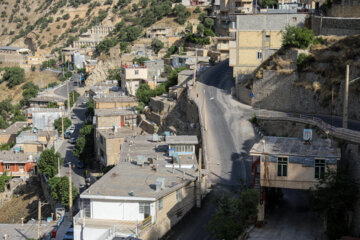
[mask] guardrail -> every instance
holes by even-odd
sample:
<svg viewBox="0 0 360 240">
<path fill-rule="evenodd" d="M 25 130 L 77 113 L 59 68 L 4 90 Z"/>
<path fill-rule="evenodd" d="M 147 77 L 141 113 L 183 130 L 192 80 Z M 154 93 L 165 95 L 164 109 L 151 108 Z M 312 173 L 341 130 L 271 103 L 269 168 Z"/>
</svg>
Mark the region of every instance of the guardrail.
<svg viewBox="0 0 360 240">
<path fill-rule="evenodd" d="M 293 114 L 276 112 L 272 112 L 264 110 L 257 110 L 257 118 L 261 119 L 265 119 L 284 120 L 300 122 L 311 125 L 316 126 L 329 135 L 355 143 L 360 144 L 360 132 L 352 130 L 342 128 L 338 128 L 334 126 L 323 121 L 322 119 L 315 117 L 302 114 Z"/>
</svg>

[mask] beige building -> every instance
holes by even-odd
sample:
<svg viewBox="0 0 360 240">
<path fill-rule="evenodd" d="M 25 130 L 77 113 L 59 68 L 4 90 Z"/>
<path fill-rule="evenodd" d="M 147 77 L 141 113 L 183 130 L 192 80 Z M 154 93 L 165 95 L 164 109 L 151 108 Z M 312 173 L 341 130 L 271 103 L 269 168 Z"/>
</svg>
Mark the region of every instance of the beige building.
<svg viewBox="0 0 360 240">
<path fill-rule="evenodd" d="M 296 13 L 292 14 L 268 14 L 246 15 L 237 15 L 236 29 L 232 30 L 236 35 L 235 42 L 230 42 L 230 59 L 229 64 L 233 69 L 233 76 L 242 75 L 249 75 L 263 62 L 278 50 L 282 45 L 282 36 L 283 32 L 287 26 L 303 26 L 308 15 L 301 13 Z"/>
<path fill-rule="evenodd" d="M 115 127 L 119 128 L 128 127 L 132 127 L 137 126 L 137 115 L 133 110 L 123 109 L 112 108 L 110 109 L 95 109 L 96 128 L 98 129 L 105 128 L 111 128 Z"/>
<path fill-rule="evenodd" d="M 113 27 L 111 26 L 105 26 L 99 25 L 101 26 L 95 26 L 93 27 L 85 33 L 81 34 L 78 41 L 74 41 L 73 44 L 73 48 L 93 47 L 94 47 L 101 41 L 112 31 Z"/>
<path fill-rule="evenodd" d="M 102 95 L 99 97 L 94 98 L 95 108 L 96 109 L 114 109 L 112 108 L 121 109 L 129 109 L 137 106 L 139 104 L 138 103 L 135 97 L 126 96 L 122 96 L 117 93 L 115 94 L 116 93 L 112 94 L 106 94 Z"/>
<path fill-rule="evenodd" d="M 30 108 L 31 107 L 36 107 L 45 108 L 49 105 L 48 104 L 53 102 L 57 104 L 59 106 L 64 106 L 65 101 L 66 99 L 59 97 L 55 96 L 43 95 L 39 95 L 39 96 L 32 98 L 29 99 Z"/>
<path fill-rule="evenodd" d="M 57 131 L 51 131 L 39 130 L 35 132 L 31 130 L 27 130 L 20 133 L 16 138 L 16 144 L 14 148 L 16 152 L 33 153 L 39 153 L 46 149 L 46 148 L 50 148 L 54 146 L 54 144 L 58 137 L 58 135 Z"/>
<path fill-rule="evenodd" d="M 154 141 L 152 136 L 127 137 L 127 141 L 122 144 L 119 163 L 98 181 L 80 195 L 82 209 L 74 219 L 74 239 L 98 239 L 105 235 L 110 239 L 117 237 L 133 237 L 146 240 L 159 239 L 186 215 L 196 204 L 200 202 L 205 191 L 205 177 L 198 178 L 199 174 L 196 155 L 181 156 L 181 166 L 175 159 L 168 155 L 167 147 L 161 147 L 166 143 Z M 110 230 L 111 234 L 107 235 Z"/>
<path fill-rule="evenodd" d="M 167 37 L 168 36 L 172 33 L 172 31 L 171 27 L 163 27 L 157 26 L 159 27 L 153 27 L 147 30 L 146 35 L 146 37 L 151 38 Z"/>
<path fill-rule="evenodd" d="M 5 129 L 0 130 L 0 144 L 12 144 L 16 142 L 16 138 L 19 132 L 27 126 L 27 122 L 15 122 L 7 128 Z"/>
<path fill-rule="evenodd" d="M 336 170 L 338 162 L 341 156 L 340 149 L 332 146 L 330 138 L 329 140 L 319 139 L 311 141 L 305 141 L 299 138 L 279 137 L 273 137 L 267 136 L 253 146 L 249 153 L 253 158 L 254 162 L 258 161 L 260 165 L 260 183 L 261 187 L 283 188 L 296 189 L 301 189 L 305 190 L 315 186 L 324 175 L 325 172 L 329 169 Z"/>
<path fill-rule="evenodd" d="M 129 95 L 135 96 L 137 88 L 138 89 L 140 85 L 140 84 L 145 82 L 148 78 L 148 71 L 147 67 L 133 65 L 135 66 L 129 66 L 123 65 L 121 68 L 122 72 L 121 73 L 121 88 L 126 91 Z"/>
</svg>

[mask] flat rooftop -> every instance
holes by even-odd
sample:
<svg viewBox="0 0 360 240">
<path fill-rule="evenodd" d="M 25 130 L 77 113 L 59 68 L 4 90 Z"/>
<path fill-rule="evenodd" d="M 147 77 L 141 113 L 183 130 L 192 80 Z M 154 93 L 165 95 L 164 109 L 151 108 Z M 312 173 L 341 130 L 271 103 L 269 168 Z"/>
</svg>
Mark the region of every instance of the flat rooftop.
<svg viewBox="0 0 360 240">
<path fill-rule="evenodd" d="M 139 135 L 141 133 L 142 129 L 137 127 L 132 128 L 130 127 L 121 127 L 123 128 L 118 128 L 116 132 L 112 129 L 106 128 L 108 129 L 99 129 L 99 127 L 96 131 L 101 134 L 104 138 L 108 139 L 119 138 L 126 138 L 126 137 Z"/>
<path fill-rule="evenodd" d="M 176 136 L 167 136 L 165 137 L 166 141 L 166 144 L 198 144 L 198 140 L 196 135 L 180 135 Z"/>
<path fill-rule="evenodd" d="M 280 137 L 266 136 L 253 146 L 250 151 L 250 155 L 257 154 L 272 154 L 276 155 L 297 156 L 319 157 L 338 158 L 338 160 L 341 156 L 340 148 L 335 148 L 331 146 L 329 141 L 322 139 L 318 139 L 311 141 L 311 144 L 306 144 L 301 138 Z"/>
<path fill-rule="evenodd" d="M 97 103 L 115 102 L 137 102 L 136 98 L 134 97 L 126 96 L 122 96 L 119 94 L 105 94 L 98 98 L 94 98 L 94 102 Z"/>
<path fill-rule="evenodd" d="M 28 153 L 21 153 L 23 152 L 17 153 L 12 152 L 14 151 L 8 150 L 3 150 L 5 151 L 0 151 L 0 162 L 7 163 L 25 163 L 29 161 L 35 161 L 35 157 L 36 158 L 41 155 L 40 154 Z"/>
<path fill-rule="evenodd" d="M 15 134 L 17 133 L 25 127 L 27 126 L 27 122 L 16 122 L 14 123 L 7 128 L 0 131 L 0 135 Z"/>
<path fill-rule="evenodd" d="M 36 130 L 36 132 L 33 132 L 33 130 L 27 130 L 22 132 L 18 135 L 21 136 L 31 136 L 46 137 L 48 135 L 48 131 L 46 130 Z M 50 130 L 49 133 L 50 136 L 53 137 L 57 135 L 58 134 L 56 130 Z"/>
<path fill-rule="evenodd" d="M 52 102 L 50 101 L 59 102 L 63 102 L 66 100 L 64 99 L 59 97 L 53 96 L 39 96 L 32 98 L 28 101 L 33 102 Z"/>
<path fill-rule="evenodd" d="M 25 110 L 27 111 L 25 112 L 30 113 L 44 113 L 51 112 L 49 113 L 54 112 L 61 112 L 63 111 L 59 108 L 29 108 Z"/>
<path fill-rule="evenodd" d="M 108 108 L 110 109 L 95 109 L 95 116 L 105 117 L 108 116 L 115 116 L 132 115 L 136 115 L 135 111 L 126 109 L 112 108 Z"/>
</svg>

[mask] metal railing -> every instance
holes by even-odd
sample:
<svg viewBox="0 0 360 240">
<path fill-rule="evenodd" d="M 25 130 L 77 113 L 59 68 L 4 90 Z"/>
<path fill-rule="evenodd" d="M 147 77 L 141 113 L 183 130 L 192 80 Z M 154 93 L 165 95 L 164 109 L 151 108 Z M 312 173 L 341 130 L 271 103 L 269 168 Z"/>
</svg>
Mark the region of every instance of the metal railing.
<svg viewBox="0 0 360 240">
<path fill-rule="evenodd" d="M 355 143 L 360 143 L 360 132 L 348 129 L 338 128 L 332 125 L 325 122 L 320 118 L 302 114 L 283 113 L 279 112 L 274 112 L 263 110 L 259 110 L 255 112 L 260 120 L 261 118 L 285 120 L 301 122 L 312 125 L 316 126 L 325 132 L 326 134 Z"/>
</svg>

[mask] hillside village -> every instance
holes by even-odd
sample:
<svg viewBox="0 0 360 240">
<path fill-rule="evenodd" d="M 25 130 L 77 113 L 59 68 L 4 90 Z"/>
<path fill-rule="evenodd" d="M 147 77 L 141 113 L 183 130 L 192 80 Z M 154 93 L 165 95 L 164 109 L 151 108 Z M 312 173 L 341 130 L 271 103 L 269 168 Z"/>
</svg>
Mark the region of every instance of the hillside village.
<svg viewBox="0 0 360 240">
<path fill-rule="evenodd" d="M 0 212 L 0 235 L 5 239 L 74 239 L 78 240 L 143 239 L 344 239 L 360 239 L 360 147 L 360 3 L 355 0 L 178 0 L 0 0 Z"/>
</svg>

